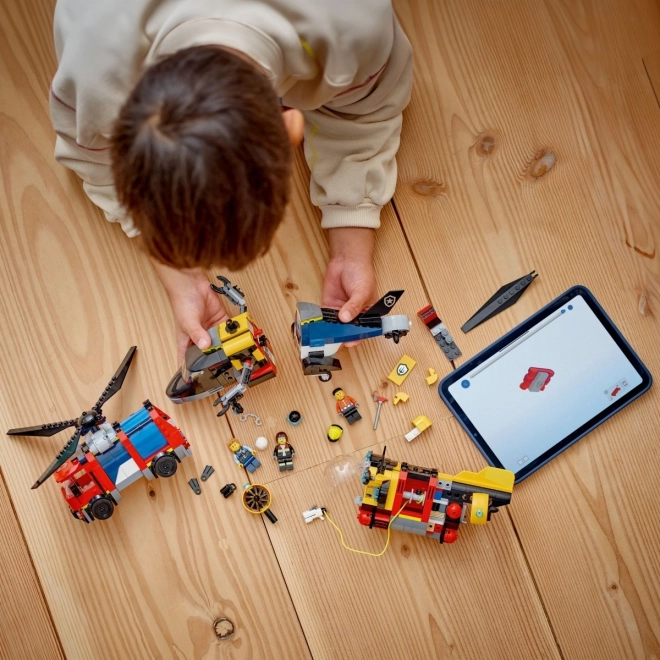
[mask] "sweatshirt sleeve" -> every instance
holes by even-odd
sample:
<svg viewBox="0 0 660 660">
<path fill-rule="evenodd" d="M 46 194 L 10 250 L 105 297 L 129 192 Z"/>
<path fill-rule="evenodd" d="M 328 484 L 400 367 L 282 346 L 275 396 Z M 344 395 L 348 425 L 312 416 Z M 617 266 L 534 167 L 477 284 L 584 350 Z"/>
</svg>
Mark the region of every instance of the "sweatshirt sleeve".
<svg viewBox="0 0 660 660">
<path fill-rule="evenodd" d="M 109 145 L 101 144 L 94 148 L 83 147 L 78 144 L 74 136 L 76 132 L 76 124 L 75 111 L 51 94 L 51 116 L 56 133 L 55 156 L 57 162 L 75 172 L 82 180 L 83 190 L 92 202 L 102 209 L 108 221 L 119 223 L 126 234 L 130 237 L 139 236 L 139 231 L 135 226 L 133 221 L 118 201 L 112 174 Z"/>
<path fill-rule="evenodd" d="M 311 171 L 311 201 L 322 209 L 322 227 L 327 229 L 338 227 L 357 227 L 378 228 L 380 224 L 380 209 L 393 197 L 397 176 L 396 155 L 399 145 L 403 110 L 409 102 L 412 83 L 412 48 L 403 30 L 395 19 L 393 48 L 388 61 L 379 75 L 376 83 L 367 96 L 353 103 L 336 108 L 341 96 L 319 109 L 305 112 L 305 156 Z"/>
</svg>

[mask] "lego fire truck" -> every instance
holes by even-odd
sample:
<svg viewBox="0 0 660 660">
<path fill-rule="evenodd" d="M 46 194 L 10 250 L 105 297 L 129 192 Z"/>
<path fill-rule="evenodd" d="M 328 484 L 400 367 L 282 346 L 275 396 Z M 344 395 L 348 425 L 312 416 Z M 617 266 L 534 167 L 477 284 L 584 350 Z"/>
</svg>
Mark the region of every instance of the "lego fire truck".
<svg viewBox="0 0 660 660">
<path fill-rule="evenodd" d="M 88 523 L 96 519 L 103 520 L 110 518 L 122 497 L 120 492 L 142 477 L 151 480 L 158 477 L 169 478 L 175 474 L 180 461 L 192 454 L 189 443 L 181 431 L 170 421 L 170 417 L 147 400 L 140 409 L 121 422 L 110 424 L 102 413 L 102 406 L 121 389 L 137 347 L 131 347 L 119 368 L 95 404 L 76 419 L 9 430 L 7 435 L 49 437 L 67 428 L 75 427 L 75 431 L 54 460 L 31 488 L 37 488 L 53 474 L 74 517 Z"/>
</svg>

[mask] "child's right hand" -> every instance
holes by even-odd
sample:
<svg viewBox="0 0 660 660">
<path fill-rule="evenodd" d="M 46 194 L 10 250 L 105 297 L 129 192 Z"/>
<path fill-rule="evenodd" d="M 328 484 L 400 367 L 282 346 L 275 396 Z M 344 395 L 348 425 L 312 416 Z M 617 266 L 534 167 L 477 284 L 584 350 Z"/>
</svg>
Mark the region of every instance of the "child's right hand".
<svg viewBox="0 0 660 660">
<path fill-rule="evenodd" d="M 210 288 L 208 279 L 201 269 L 179 270 L 171 268 L 152 260 L 153 266 L 169 297 L 174 317 L 177 351 L 177 364 L 182 364 L 187 348 L 193 343 L 201 349 L 209 348 L 211 341 L 207 329 L 228 318 L 219 296 Z"/>
</svg>

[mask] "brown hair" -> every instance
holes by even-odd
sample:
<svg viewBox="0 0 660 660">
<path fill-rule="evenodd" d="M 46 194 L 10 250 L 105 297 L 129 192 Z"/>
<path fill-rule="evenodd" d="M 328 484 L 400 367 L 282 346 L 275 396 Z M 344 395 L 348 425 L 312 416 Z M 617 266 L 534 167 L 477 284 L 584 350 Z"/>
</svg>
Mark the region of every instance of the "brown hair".
<svg viewBox="0 0 660 660">
<path fill-rule="evenodd" d="M 275 93 L 265 75 L 252 64 L 233 53 L 216 46 L 200 46 L 178 51 L 150 67 L 142 76 L 124 104 L 114 127 L 111 152 L 114 179 L 119 199 L 131 215 L 142 236 L 147 252 L 161 263 L 178 268 L 225 266 L 233 270 L 241 268 L 267 251 L 274 233 L 282 219 L 289 196 L 292 150 Z"/>
</svg>

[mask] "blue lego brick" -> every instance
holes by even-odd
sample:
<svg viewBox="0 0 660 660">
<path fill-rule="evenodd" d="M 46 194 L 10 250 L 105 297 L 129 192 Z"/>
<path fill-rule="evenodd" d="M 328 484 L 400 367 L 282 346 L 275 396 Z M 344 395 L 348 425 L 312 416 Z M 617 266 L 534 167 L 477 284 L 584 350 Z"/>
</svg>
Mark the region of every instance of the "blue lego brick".
<svg viewBox="0 0 660 660">
<path fill-rule="evenodd" d="M 120 441 L 116 441 L 108 450 L 100 454 L 96 455 L 96 459 L 112 482 L 116 484 L 118 471 L 121 465 L 130 460 L 130 456 Z"/>
<path fill-rule="evenodd" d="M 167 442 L 145 408 L 142 408 L 125 420 L 120 423 L 121 428 L 126 434 L 140 456 L 145 460 L 162 449 L 167 446 Z"/>
<path fill-rule="evenodd" d="M 309 324 L 301 325 L 301 342 L 303 346 L 308 346 L 310 341 L 310 329 L 309 331 L 310 326 Z"/>
<path fill-rule="evenodd" d="M 356 326 L 351 324 L 329 323 L 323 321 L 307 324 L 309 339 L 308 345 L 311 347 L 320 347 L 326 344 L 331 344 L 377 337 L 382 335 L 382 327 L 372 327 Z"/>
</svg>

